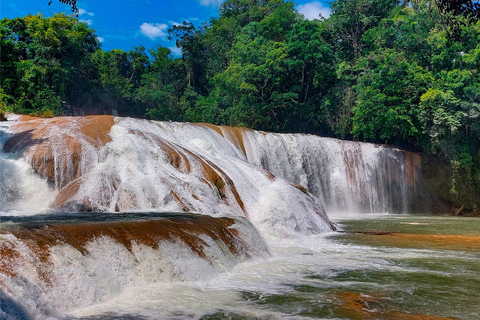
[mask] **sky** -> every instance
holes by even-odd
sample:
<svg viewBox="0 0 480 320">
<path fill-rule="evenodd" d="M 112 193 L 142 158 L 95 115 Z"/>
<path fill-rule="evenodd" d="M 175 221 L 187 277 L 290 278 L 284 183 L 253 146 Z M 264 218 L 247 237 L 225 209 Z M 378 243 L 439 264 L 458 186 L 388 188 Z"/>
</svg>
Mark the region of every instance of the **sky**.
<svg viewBox="0 0 480 320">
<path fill-rule="evenodd" d="M 148 49 L 160 45 L 170 48 L 175 55 L 179 55 L 180 51 L 175 46 L 174 41 L 168 41 L 168 35 L 167 30 L 175 24 L 180 24 L 184 21 L 191 22 L 198 25 L 208 20 L 212 17 L 218 17 L 218 9 L 223 0 L 79 0 L 77 4 L 79 11 L 78 18 L 95 30 L 103 50 L 121 49 L 127 51 L 141 45 Z M 27 15 L 40 13 L 46 17 L 62 12 L 71 13 L 70 8 L 57 0 L 53 0 L 51 5 L 48 5 L 49 0 L 0 0 L 0 18 L 7 18 L 23 17 Z M 326 0 L 296 0 L 296 9 L 308 19 L 318 18 L 320 12 L 323 17 L 328 17 L 330 11 Z"/>
</svg>

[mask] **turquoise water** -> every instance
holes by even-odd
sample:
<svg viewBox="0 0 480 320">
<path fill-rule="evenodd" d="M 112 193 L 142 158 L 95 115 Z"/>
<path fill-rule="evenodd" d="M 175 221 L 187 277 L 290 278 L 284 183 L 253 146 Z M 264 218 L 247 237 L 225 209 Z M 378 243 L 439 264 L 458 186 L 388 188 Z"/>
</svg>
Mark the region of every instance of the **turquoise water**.
<svg viewBox="0 0 480 320">
<path fill-rule="evenodd" d="M 442 234 L 469 235 L 480 236 L 480 219 L 477 217 L 439 216 L 425 216 L 403 215 L 365 215 L 368 219 L 348 220 L 340 221 L 342 228 L 349 231 L 360 230 L 384 230 L 392 232 L 409 233 Z"/>
</svg>

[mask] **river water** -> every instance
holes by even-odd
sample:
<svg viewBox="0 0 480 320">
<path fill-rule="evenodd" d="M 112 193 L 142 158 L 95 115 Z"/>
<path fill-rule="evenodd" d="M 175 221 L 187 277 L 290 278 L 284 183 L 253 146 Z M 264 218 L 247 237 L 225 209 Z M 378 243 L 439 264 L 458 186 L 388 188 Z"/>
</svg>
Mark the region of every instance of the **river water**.
<svg viewBox="0 0 480 320">
<path fill-rule="evenodd" d="M 407 215 L 370 215 L 362 215 L 361 219 L 335 220 L 342 232 L 333 232 L 322 235 L 280 239 L 267 239 L 271 255 L 238 264 L 233 269 L 202 281 L 163 282 L 127 287 L 104 301 L 85 307 L 71 309 L 50 317 L 60 319 L 335 319 L 478 319 L 480 308 L 478 301 L 480 293 L 480 220 L 475 218 Z M 350 233 L 355 231 L 372 231 L 372 233 Z"/>
</svg>

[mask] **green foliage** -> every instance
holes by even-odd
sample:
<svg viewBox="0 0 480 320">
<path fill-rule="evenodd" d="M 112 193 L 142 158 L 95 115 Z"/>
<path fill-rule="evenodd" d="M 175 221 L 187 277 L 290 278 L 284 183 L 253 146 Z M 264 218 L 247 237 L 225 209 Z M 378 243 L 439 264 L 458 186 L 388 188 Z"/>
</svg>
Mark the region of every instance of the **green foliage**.
<svg viewBox="0 0 480 320">
<path fill-rule="evenodd" d="M 460 110 L 460 101 L 454 97 L 452 90 L 445 92 L 438 89 L 430 89 L 421 97 L 421 101 L 419 105 L 419 115 L 422 128 L 424 133 L 428 135 L 428 139 L 431 150 L 435 152 L 441 152 L 451 156 L 455 153 L 456 141 L 456 137 L 459 133 L 462 121 L 466 114 Z"/>
<path fill-rule="evenodd" d="M 9 99 L 8 95 L 4 94 L 2 88 L 0 88 L 0 121 L 4 121 L 6 120 L 5 113 L 6 113 L 8 109 L 7 105 L 8 97 Z"/>
<path fill-rule="evenodd" d="M 88 59 L 90 54 L 98 48 L 99 44 L 93 31 L 76 19 L 62 14 L 57 14 L 50 18 L 45 18 L 39 14 L 35 16 L 30 15 L 23 18 L 10 19 L 6 18 L 0 21 L 1 27 L 2 57 L 0 66 L 3 75 L 1 83 L 3 90 L 10 98 L 9 109 L 14 112 L 35 114 L 47 112 L 57 114 L 61 112 L 62 100 L 67 99 L 69 89 L 76 87 L 82 76 L 76 67 L 82 60 Z M 83 81 L 88 81 L 84 76 Z"/>
<path fill-rule="evenodd" d="M 331 8 L 332 12 L 329 21 L 329 26 L 332 30 L 333 36 L 337 49 L 337 53 L 341 59 L 350 61 L 359 58 L 362 53 L 364 45 L 362 38 L 366 31 L 373 27 L 377 26 L 381 19 L 386 17 L 390 12 L 401 1 L 391 0 L 336 0 L 331 2 Z"/>
<path fill-rule="evenodd" d="M 410 64 L 402 53 L 398 53 L 392 50 L 387 50 L 380 53 L 375 53 L 358 60 L 356 67 L 359 73 L 358 82 L 355 88 L 357 92 L 357 101 L 353 111 L 354 115 L 353 120 L 354 125 L 352 133 L 357 136 L 361 134 L 368 139 L 388 140 L 394 138 L 399 138 L 406 140 L 418 137 L 417 112 L 417 106 L 421 95 L 433 79 L 424 69 L 414 64 Z"/>
</svg>

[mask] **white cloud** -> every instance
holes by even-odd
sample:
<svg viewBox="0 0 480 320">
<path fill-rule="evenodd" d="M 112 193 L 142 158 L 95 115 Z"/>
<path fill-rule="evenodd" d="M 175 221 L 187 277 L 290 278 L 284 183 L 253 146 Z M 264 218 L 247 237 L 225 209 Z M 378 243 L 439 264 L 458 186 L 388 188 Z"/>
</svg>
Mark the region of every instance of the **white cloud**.
<svg viewBox="0 0 480 320">
<path fill-rule="evenodd" d="M 204 6 L 206 6 L 219 7 L 223 0 L 200 0 L 200 4 Z"/>
<path fill-rule="evenodd" d="M 182 24 L 175 21 L 168 21 L 170 22 L 167 22 L 173 26 L 181 26 Z"/>
<path fill-rule="evenodd" d="M 168 25 L 163 23 L 157 23 L 153 24 L 149 23 L 144 23 L 140 26 L 140 30 L 142 34 L 148 37 L 153 40 L 158 37 L 165 39 L 167 36 L 167 32 Z"/>
<path fill-rule="evenodd" d="M 173 55 L 176 56 L 181 56 L 182 52 L 181 53 L 181 48 L 175 47 L 177 46 L 171 46 L 173 47 L 168 47 L 168 49 L 170 49 Z"/>
<path fill-rule="evenodd" d="M 94 13 L 92 12 L 88 12 L 87 10 L 80 8 L 78 8 L 78 15 L 80 16 L 85 14 L 89 16 L 94 16 Z"/>
<path fill-rule="evenodd" d="M 323 18 L 328 18 L 330 14 L 331 10 L 318 1 L 313 1 L 297 7 L 297 9 L 300 13 L 304 15 L 306 19 L 310 20 L 319 19 L 319 14 L 321 14 Z"/>
<path fill-rule="evenodd" d="M 102 37 L 97 37 L 98 41 L 101 43 L 105 41 L 106 40 Z"/>
<path fill-rule="evenodd" d="M 88 20 L 79 19 L 79 21 L 88 24 L 86 25 L 90 25 L 94 22 L 90 19 Z"/>
</svg>

